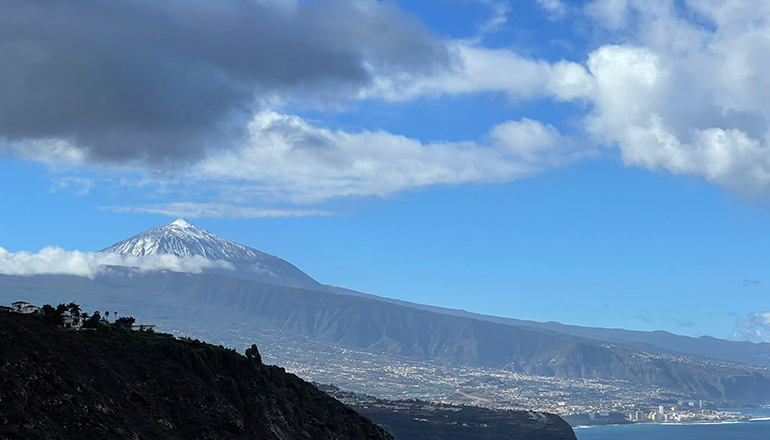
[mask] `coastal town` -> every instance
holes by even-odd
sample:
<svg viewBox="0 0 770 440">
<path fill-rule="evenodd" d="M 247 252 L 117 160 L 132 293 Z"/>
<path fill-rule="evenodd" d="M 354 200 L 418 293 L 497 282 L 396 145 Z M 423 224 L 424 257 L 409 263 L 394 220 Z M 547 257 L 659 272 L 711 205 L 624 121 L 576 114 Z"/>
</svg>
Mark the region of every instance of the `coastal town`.
<svg viewBox="0 0 770 440">
<path fill-rule="evenodd" d="M 711 404 L 705 407 L 703 401 L 692 401 L 686 402 L 680 401 L 673 405 L 660 405 L 656 407 L 616 408 L 609 410 L 604 409 L 596 411 L 592 410 L 576 414 L 561 414 L 564 419 L 573 426 L 584 426 L 641 423 L 670 423 L 675 424 L 702 423 L 719 423 L 735 421 L 748 420 L 748 417 L 737 411 L 724 410 L 718 409 Z"/>
<path fill-rule="evenodd" d="M 306 338 L 291 337 L 282 332 L 253 323 L 228 322 L 226 326 L 212 326 L 204 331 L 192 328 L 188 323 L 177 319 L 164 322 L 172 333 L 182 335 L 195 334 L 203 339 L 246 347 L 255 341 L 260 341 L 260 350 L 266 363 L 276 364 L 308 381 L 334 385 L 343 390 L 358 394 L 396 401 L 413 399 L 451 405 L 471 405 L 494 409 L 543 411 L 574 420 L 574 426 L 589 425 L 641 423 L 710 423 L 744 420 L 744 416 L 733 411 L 720 409 L 718 403 L 666 389 L 645 387 L 624 381 L 529 375 L 500 368 L 458 365 L 404 357 L 391 356 L 335 346 Z M 649 356 L 673 358 L 677 355 L 651 354 Z M 719 361 L 703 360 L 713 364 Z"/>
</svg>

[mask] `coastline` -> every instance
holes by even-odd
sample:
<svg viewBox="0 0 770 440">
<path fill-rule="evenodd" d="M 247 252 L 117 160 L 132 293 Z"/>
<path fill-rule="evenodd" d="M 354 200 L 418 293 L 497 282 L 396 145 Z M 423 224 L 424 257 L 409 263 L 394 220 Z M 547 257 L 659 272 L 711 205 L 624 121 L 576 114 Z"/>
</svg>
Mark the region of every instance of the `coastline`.
<svg viewBox="0 0 770 440">
<path fill-rule="evenodd" d="M 693 426 L 716 425 L 743 424 L 744 423 L 770 421 L 770 418 L 758 418 L 756 419 L 742 419 L 722 421 L 704 421 L 682 422 L 653 422 L 620 424 L 586 425 L 574 426 L 573 429 L 580 429 L 599 428 L 610 427 L 653 426 Z"/>
<path fill-rule="evenodd" d="M 607 425 L 577 426 L 573 428 L 578 440 L 680 440 L 767 440 L 770 429 L 770 409 L 745 408 L 740 411 L 746 418 L 735 420 L 694 422 L 679 422 L 663 423 L 659 422 Z"/>
</svg>

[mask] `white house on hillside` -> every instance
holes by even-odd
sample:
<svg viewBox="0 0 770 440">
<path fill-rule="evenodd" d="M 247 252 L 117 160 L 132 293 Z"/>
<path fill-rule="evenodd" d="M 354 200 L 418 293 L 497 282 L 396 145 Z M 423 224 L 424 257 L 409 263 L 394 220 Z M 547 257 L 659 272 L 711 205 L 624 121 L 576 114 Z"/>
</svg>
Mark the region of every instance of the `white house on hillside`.
<svg viewBox="0 0 770 440">
<path fill-rule="evenodd" d="M 63 317 L 62 326 L 65 328 L 76 330 L 81 330 L 82 326 L 82 320 L 80 316 L 73 316 L 68 314 Z"/>
<path fill-rule="evenodd" d="M 38 312 L 40 308 L 27 302 L 23 301 L 18 301 L 13 303 L 11 308 L 13 312 L 25 314 L 30 314 Z"/>
<path fill-rule="evenodd" d="M 156 325 L 138 324 L 133 324 L 130 328 L 134 331 L 149 331 L 154 332 L 155 326 Z"/>
</svg>

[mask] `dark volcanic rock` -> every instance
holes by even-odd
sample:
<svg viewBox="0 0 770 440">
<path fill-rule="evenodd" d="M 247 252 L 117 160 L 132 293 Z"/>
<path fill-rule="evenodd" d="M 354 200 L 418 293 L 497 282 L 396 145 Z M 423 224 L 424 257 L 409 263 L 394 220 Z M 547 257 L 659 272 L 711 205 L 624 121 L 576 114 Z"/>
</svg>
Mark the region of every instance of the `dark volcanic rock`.
<svg viewBox="0 0 770 440">
<path fill-rule="evenodd" d="M 515 411 L 500 411 L 470 406 L 454 407 L 416 403 L 408 407 L 400 407 L 396 411 L 386 406 L 371 406 L 364 408 L 355 408 L 360 412 L 388 429 L 394 436 L 396 440 L 577 440 L 574 431 L 566 422 L 556 415 L 537 412 Z"/>
<path fill-rule="evenodd" d="M 391 438 L 384 430 L 313 386 L 277 367 L 261 365 L 254 356 L 249 359 L 231 350 L 194 341 L 176 340 L 169 335 L 114 330 L 110 328 L 87 332 L 70 332 L 56 329 L 36 317 L 0 312 L 0 439 L 65 439 L 98 438 L 121 439 L 279 439 L 283 440 L 362 439 L 386 440 Z"/>
<path fill-rule="evenodd" d="M 416 400 L 396 401 L 381 399 L 370 396 L 344 391 L 334 385 L 326 384 L 315 384 L 318 388 L 333 396 L 384 427 L 394 436 L 395 440 L 576 440 L 575 433 L 567 422 L 557 415 L 534 411 L 520 411 L 498 410 L 466 405 L 450 405 Z"/>
</svg>

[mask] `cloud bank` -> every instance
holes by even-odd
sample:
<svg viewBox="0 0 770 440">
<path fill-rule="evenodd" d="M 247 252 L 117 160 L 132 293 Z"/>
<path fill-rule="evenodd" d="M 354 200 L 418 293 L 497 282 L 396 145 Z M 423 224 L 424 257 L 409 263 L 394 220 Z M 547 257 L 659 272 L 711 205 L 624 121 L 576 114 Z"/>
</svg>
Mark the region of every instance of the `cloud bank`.
<svg viewBox="0 0 770 440">
<path fill-rule="evenodd" d="M 311 204 L 342 197 L 385 196 L 428 186 L 515 181 L 602 151 L 617 151 L 624 165 L 696 177 L 745 195 L 759 195 L 770 190 L 770 67 L 769 3 L 759 0 L 595 0 L 578 7 L 556 0 L 530 0 L 553 20 L 574 21 L 592 35 L 591 50 L 560 60 L 538 58 L 535 51 L 501 45 L 485 46 L 486 38 L 508 26 L 509 3 L 484 0 L 494 13 L 473 39 L 441 39 L 395 3 L 370 0 L 301 1 L 297 0 L 171 0 L 163 2 L 79 0 L 72 2 L 10 0 L 0 6 L 0 152 L 75 169 L 135 173 L 125 180 L 136 188 L 161 187 L 176 199 L 160 204 L 124 208 L 134 212 L 177 213 L 186 211 L 203 216 L 255 217 L 327 212 L 322 209 L 262 208 L 266 203 Z M 545 100 L 574 107 L 570 121 L 535 120 L 525 117 L 495 123 L 483 139 L 451 142 L 418 140 L 382 130 L 333 129 L 298 116 L 304 108 L 345 112 L 364 100 L 384 106 L 416 100 L 491 93 L 503 94 L 514 104 Z"/>
<path fill-rule="evenodd" d="M 224 148 L 242 132 L 237 120 L 268 102 L 290 100 L 299 96 L 317 103 L 336 102 L 368 85 L 374 76 L 395 72 L 426 73 L 450 65 L 450 54 L 416 18 L 403 11 L 395 3 L 370 0 L 343 1 L 167 0 L 161 2 L 82 0 L 63 2 L 52 0 L 10 0 L 0 3 L 0 136 L 7 151 L 37 159 L 75 163 L 89 161 L 122 165 L 132 163 L 163 169 L 195 161 L 207 148 Z"/>
<path fill-rule="evenodd" d="M 92 278 L 108 271 L 111 266 L 125 267 L 142 272 L 167 271 L 186 273 L 200 273 L 205 269 L 221 269 L 234 270 L 233 266 L 229 263 L 222 261 L 214 261 L 208 260 L 201 256 L 179 257 L 172 255 L 125 256 L 111 253 L 98 253 L 74 251 L 67 251 L 57 247 L 46 247 L 37 253 L 23 252 L 12 253 L 0 246 L 0 274 L 22 276 L 47 275 L 68 275 Z"/>
<path fill-rule="evenodd" d="M 202 181 L 236 181 L 238 186 L 230 191 L 241 197 L 258 196 L 269 199 L 287 200 L 297 203 L 313 203 L 341 196 L 387 196 L 404 190 L 440 184 L 449 185 L 476 182 L 499 182 L 516 180 L 568 163 L 580 157 L 584 152 L 575 150 L 572 142 L 561 135 L 555 127 L 528 119 L 504 122 L 492 128 L 484 142 L 446 142 L 428 143 L 382 131 L 349 132 L 316 127 L 299 117 L 263 110 L 250 121 L 247 141 L 239 148 L 208 157 L 192 169 L 191 176 Z"/>
<path fill-rule="evenodd" d="M 618 149 L 624 165 L 700 177 L 712 183 L 746 194 L 766 192 L 770 183 L 770 111 L 766 104 L 770 98 L 770 63 L 764 55 L 769 52 L 770 4 L 757 0 L 703 1 L 645 0 L 597 0 L 585 5 L 582 13 L 598 37 L 613 44 L 600 44 L 582 59 L 551 61 L 530 57 L 508 48 L 487 48 L 476 42 L 459 41 L 452 43 L 459 60 L 459 68 L 439 71 L 433 76 L 403 75 L 377 78 L 364 96 L 405 102 L 421 96 L 463 95 L 494 92 L 504 93 L 514 102 L 549 99 L 559 102 L 570 102 L 585 110 L 580 129 L 589 137 L 581 139 L 588 146 L 600 145 Z M 537 1 L 544 9 L 559 14 L 561 2 Z"/>
</svg>

